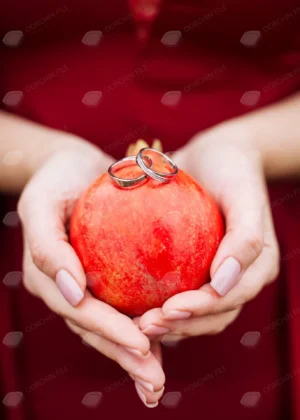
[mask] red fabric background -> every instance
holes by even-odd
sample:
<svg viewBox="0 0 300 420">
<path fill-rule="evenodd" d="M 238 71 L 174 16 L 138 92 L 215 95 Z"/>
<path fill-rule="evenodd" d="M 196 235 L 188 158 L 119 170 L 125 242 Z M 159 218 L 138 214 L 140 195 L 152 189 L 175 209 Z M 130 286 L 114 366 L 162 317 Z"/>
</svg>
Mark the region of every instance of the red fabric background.
<svg viewBox="0 0 300 420">
<path fill-rule="evenodd" d="M 153 24 L 150 38 L 143 45 L 137 41 L 135 26 L 126 2 L 120 0 L 109 3 L 95 0 L 62 2 L 55 0 L 44 3 L 33 0 L 21 4 L 14 0 L 3 7 L 4 17 L 0 24 L 0 32 L 2 39 L 8 31 L 23 30 L 24 41 L 14 48 L 1 44 L 0 94 L 2 99 L 9 91 L 23 91 L 23 100 L 16 106 L 3 108 L 49 126 L 75 133 L 98 145 L 118 158 L 123 156 L 128 145 L 138 137 L 162 139 L 165 151 L 179 148 L 195 133 L 222 121 L 284 98 L 299 89 L 300 75 L 300 40 L 299 28 L 300 12 L 292 12 L 300 4 L 292 0 L 260 3 L 256 0 L 244 2 L 165 1 Z M 7 420 L 30 420 L 118 418 L 127 415 L 135 419 L 157 416 L 166 419 L 172 418 L 279 419 L 299 418 L 300 368 L 299 310 L 300 230 L 299 212 L 300 206 L 299 184 L 283 183 L 271 186 L 271 201 L 283 258 L 279 279 L 245 307 L 237 321 L 224 332 L 214 337 L 201 337 L 180 343 L 177 348 L 165 348 L 166 393 L 179 391 L 181 399 L 176 407 L 168 408 L 166 399 L 153 411 L 144 407 L 135 394 L 132 383 L 118 366 L 84 345 L 65 326 L 61 318 L 49 316 L 50 312 L 44 304 L 28 294 L 20 284 L 16 289 L 0 283 L 0 339 L 12 331 L 23 331 L 23 339 L 15 349 L 1 343 L 0 374 L 0 390 L 2 398 L 10 392 L 23 392 L 23 401 L 15 408 L 0 405 L 0 418 Z M 21 271 L 21 233 L 19 228 L 0 223 L 0 278 L 4 279 L 8 272 Z M 103 36 L 98 46 L 89 47 L 81 42 L 85 32 L 101 29 Z M 0 220 L 16 208 L 16 197 L 1 196 Z M 102 393 L 102 402 L 92 410 L 81 403 L 85 395 L 93 391 Z M 102 91 L 102 98 L 96 107 L 87 107 L 81 100 L 88 91 Z M 244 334 L 252 331 L 261 332 L 260 340 L 252 349 L 239 343 Z M 260 31 L 260 40 L 255 46 L 247 47 L 239 41 L 246 31 Z M 172 30 L 181 31 L 181 42 L 168 48 L 161 40 L 165 33 Z M 248 107 L 239 100 L 248 91 L 261 91 L 257 106 Z M 181 98 L 176 106 L 166 106 L 160 101 L 168 91 L 181 91 Z M 240 403 L 243 395 L 250 392 L 260 393 L 258 404 L 250 408 Z M 115 81 L 127 75 L 128 81 L 117 86 Z M 194 80 L 200 80 L 198 88 L 188 89 Z M 140 75 L 132 77 L 137 68 Z"/>
</svg>

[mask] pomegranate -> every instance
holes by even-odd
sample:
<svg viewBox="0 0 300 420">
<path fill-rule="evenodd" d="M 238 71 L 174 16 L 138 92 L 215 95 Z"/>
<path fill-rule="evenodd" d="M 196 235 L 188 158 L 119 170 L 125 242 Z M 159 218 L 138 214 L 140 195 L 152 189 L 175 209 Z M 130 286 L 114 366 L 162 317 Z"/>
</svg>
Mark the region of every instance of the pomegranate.
<svg viewBox="0 0 300 420">
<path fill-rule="evenodd" d="M 152 308 L 161 307 L 164 302 L 173 295 L 188 290 L 197 289 L 209 280 L 209 271 L 212 260 L 224 233 L 223 221 L 217 205 L 206 191 L 190 176 L 180 169 L 178 174 L 165 184 L 149 178 L 142 184 L 129 188 L 122 188 L 115 184 L 107 173 L 99 177 L 88 189 L 78 201 L 71 219 L 70 232 L 71 243 L 79 256 L 87 276 L 87 284 L 94 296 L 116 308 L 123 313 L 133 316 L 140 315 Z M 141 175 L 140 169 L 134 164 L 130 164 L 118 170 L 117 175 L 123 178 L 133 178 Z M 161 167 L 160 173 L 166 169 Z"/>
</svg>

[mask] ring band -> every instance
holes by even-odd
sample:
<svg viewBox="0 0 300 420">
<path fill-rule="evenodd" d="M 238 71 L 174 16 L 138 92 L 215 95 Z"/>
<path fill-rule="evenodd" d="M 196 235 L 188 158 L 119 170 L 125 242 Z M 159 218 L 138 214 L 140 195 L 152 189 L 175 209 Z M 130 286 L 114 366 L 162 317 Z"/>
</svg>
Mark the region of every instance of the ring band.
<svg viewBox="0 0 300 420">
<path fill-rule="evenodd" d="M 125 179 L 117 177 L 113 172 L 115 171 L 117 167 L 121 165 L 125 162 L 130 161 L 136 162 L 136 156 L 128 156 L 114 163 L 109 167 L 108 172 L 108 173 L 114 182 L 120 186 L 124 188 L 130 187 L 138 184 L 142 182 L 147 179 L 147 172 L 142 175 L 136 178 L 129 179 Z M 145 155 L 142 159 L 143 165 L 148 169 L 146 165 L 143 160 L 144 158 L 149 164 L 150 169 L 152 165 L 152 161 L 150 157 L 146 156 Z"/>
<path fill-rule="evenodd" d="M 144 148 L 139 151 L 139 152 L 136 157 L 136 162 L 138 165 L 147 175 L 160 182 L 167 182 L 169 179 L 174 177 L 178 173 L 178 169 L 177 165 L 173 162 L 173 160 L 163 153 L 154 149 L 150 148 Z M 152 169 L 152 165 L 149 167 L 146 166 L 143 160 L 147 156 L 142 153 L 149 150 L 156 153 L 163 157 L 164 160 L 167 161 L 173 170 L 172 172 L 168 173 L 163 173 L 156 171 Z"/>
</svg>

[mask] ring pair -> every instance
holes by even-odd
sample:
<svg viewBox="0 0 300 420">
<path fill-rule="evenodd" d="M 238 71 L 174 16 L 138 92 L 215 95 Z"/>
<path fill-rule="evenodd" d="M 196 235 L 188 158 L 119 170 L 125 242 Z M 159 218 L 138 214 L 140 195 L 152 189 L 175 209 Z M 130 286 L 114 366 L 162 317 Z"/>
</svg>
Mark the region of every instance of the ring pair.
<svg viewBox="0 0 300 420">
<path fill-rule="evenodd" d="M 163 183 L 167 182 L 172 178 L 178 173 L 178 168 L 176 164 L 168 156 L 161 152 L 151 148 L 142 148 L 136 156 L 132 156 L 126 157 L 114 163 L 109 167 L 108 172 L 113 181 L 123 188 L 130 187 L 139 184 L 147 179 L 148 176 L 158 181 Z M 123 163 L 128 161 L 135 161 L 138 166 L 144 171 L 144 174 L 136 178 L 128 179 L 121 178 L 115 175 L 115 173 L 120 167 Z M 150 151 L 156 154 L 160 155 L 161 158 L 170 165 L 172 171 L 165 173 L 159 172 L 152 169 L 152 161 L 150 157 L 143 153 Z"/>
</svg>

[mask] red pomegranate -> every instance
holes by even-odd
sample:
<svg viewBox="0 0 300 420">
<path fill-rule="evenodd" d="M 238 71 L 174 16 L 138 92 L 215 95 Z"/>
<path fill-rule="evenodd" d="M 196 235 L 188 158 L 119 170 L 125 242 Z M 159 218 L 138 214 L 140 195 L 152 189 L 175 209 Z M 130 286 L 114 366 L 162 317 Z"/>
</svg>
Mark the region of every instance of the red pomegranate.
<svg viewBox="0 0 300 420">
<path fill-rule="evenodd" d="M 189 175 L 179 169 L 178 174 L 167 183 L 161 183 L 150 178 L 144 183 L 131 188 L 121 188 L 113 182 L 107 172 L 93 183 L 78 201 L 71 220 L 70 233 L 71 242 L 79 257 L 87 275 L 87 283 L 94 296 L 116 308 L 123 313 L 133 316 L 140 315 L 152 308 L 161 307 L 164 302 L 173 295 L 188 290 L 197 289 L 208 281 L 210 265 L 224 233 L 222 217 L 216 204 L 206 191 Z M 130 164 L 118 170 L 117 175 L 123 178 L 133 178 L 141 174 L 140 169 L 134 164 Z"/>
</svg>

